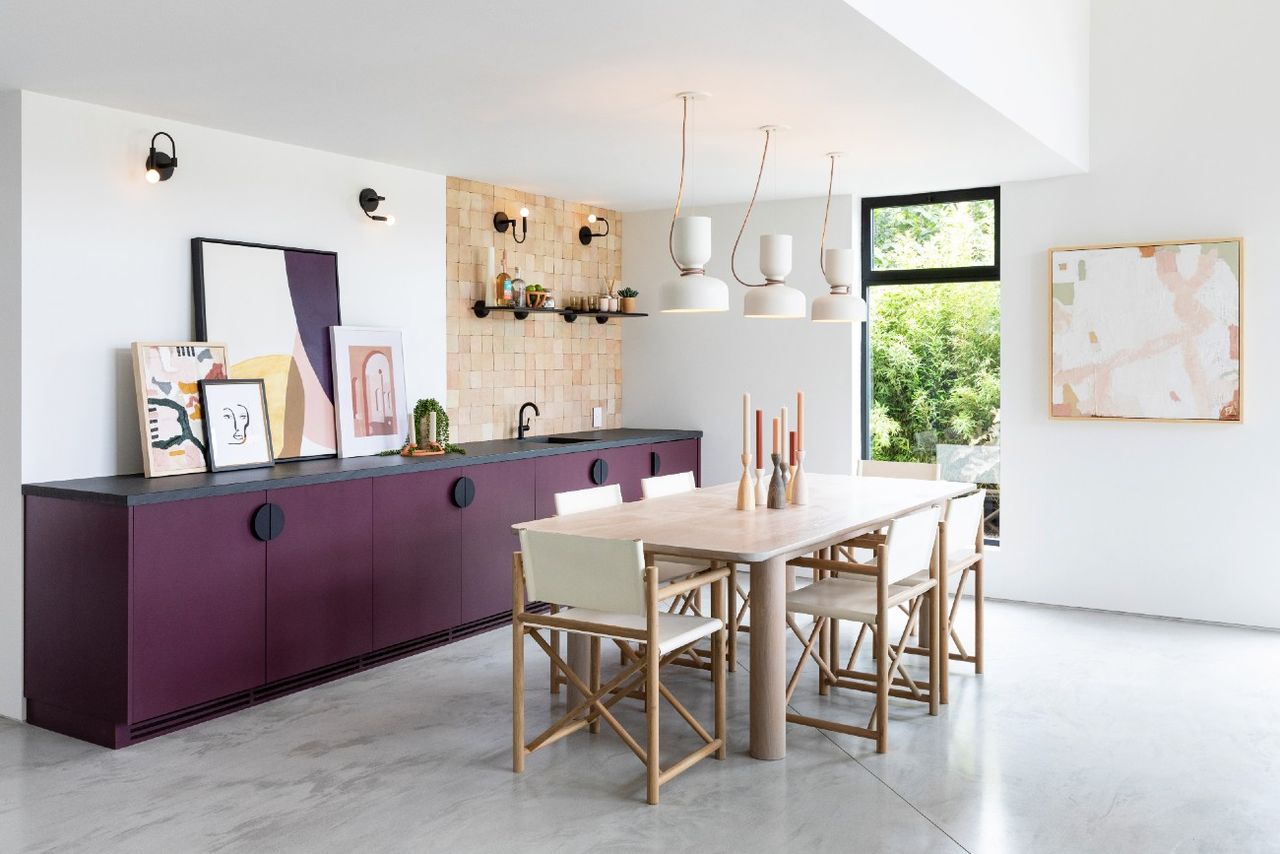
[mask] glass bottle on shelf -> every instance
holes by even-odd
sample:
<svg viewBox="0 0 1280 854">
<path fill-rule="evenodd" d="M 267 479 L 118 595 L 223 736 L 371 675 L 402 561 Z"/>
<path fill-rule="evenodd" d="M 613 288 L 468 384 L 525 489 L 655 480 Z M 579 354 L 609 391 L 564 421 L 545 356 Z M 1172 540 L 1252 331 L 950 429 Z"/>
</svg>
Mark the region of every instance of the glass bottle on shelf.
<svg viewBox="0 0 1280 854">
<path fill-rule="evenodd" d="M 505 249 L 502 255 L 502 270 L 497 275 L 494 282 L 494 292 L 495 304 L 501 306 L 508 306 L 512 305 L 513 294 L 511 285 L 512 277 L 507 273 L 505 268 L 507 259 Z"/>
<path fill-rule="evenodd" d="M 525 290 L 526 284 L 520 275 L 520 269 L 517 265 L 515 269 L 515 277 L 511 279 L 510 284 L 512 292 L 512 305 L 516 307 L 525 307 Z"/>
</svg>

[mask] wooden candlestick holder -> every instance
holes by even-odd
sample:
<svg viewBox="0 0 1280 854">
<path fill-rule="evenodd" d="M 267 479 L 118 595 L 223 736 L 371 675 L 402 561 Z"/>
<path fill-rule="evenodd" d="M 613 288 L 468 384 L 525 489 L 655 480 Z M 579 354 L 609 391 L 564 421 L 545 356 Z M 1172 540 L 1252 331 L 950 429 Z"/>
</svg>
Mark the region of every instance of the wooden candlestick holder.
<svg viewBox="0 0 1280 854">
<path fill-rule="evenodd" d="M 743 470 L 738 489 L 737 506 L 738 511 L 755 511 L 755 499 L 751 475 L 751 454 L 743 453 L 741 457 Z"/>
<path fill-rule="evenodd" d="M 790 500 L 793 505 L 804 505 L 808 504 L 807 480 L 804 475 L 803 465 L 806 452 L 799 449 L 796 453 L 797 462 L 792 474 L 790 484 Z"/>
<path fill-rule="evenodd" d="M 782 470 L 782 455 L 774 452 L 771 456 L 774 467 L 773 473 L 770 481 L 768 495 L 768 509 L 784 509 L 787 505 L 786 490 Z"/>
</svg>

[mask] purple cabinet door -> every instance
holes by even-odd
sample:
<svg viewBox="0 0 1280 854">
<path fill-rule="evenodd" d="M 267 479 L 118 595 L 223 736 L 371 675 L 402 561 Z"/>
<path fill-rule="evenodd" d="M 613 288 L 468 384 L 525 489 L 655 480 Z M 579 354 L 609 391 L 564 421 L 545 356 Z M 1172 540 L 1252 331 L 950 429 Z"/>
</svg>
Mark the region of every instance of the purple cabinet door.
<svg viewBox="0 0 1280 854">
<path fill-rule="evenodd" d="M 267 546 L 266 623 L 266 675 L 268 682 L 365 653 L 372 650 L 372 477 L 268 491 L 266 499 L 284 510 L 284 530 Z"/>
<path fill-rule="evenodd" d="M 511 525 L 535 518 L 534 482 L 535 460 L 521 460 L 470 466 L 458 470 L 455 479 L 464 475 L 474 482 L 473 502 L 462 511 L 462 536 L 461 619 L 464 623 L 510 611 L 512 607 L 512 554 L 520 548 L 518 538 Z"/>
<path fill-rule="evenodd" d="M 265 502 L 265 493 L 255 492 L 136 507 L 134 511 L 131 641 L 131 721 L 137 722 L 254 687 L 264 681 L 264 641 L 266 545 L 251 534 L 251 516 Z"/>
<path fill-rule="evenodd" d="M 373 647 L 380 648 L 450 628 L 460 622 L 461 585 L 462 510 L 453 505 L 451 488 L 461 469 L 373 478 Z"/>
<path fill-rule="evenodd" d="M 653 475 L 665 475 L 688 471 L 693 472 L 697 483 L 701 485 L 700 472 L 699 439 L 686 439 L 669 442 L 658 443 L 651 446 L 653 461 Z"/>
<path fill-rule="evenodd" d="M 591 469 L 593 461 L 600 457 L 599 453 L 583 452 L 535 458 L 535 518 L 548 518 L 555 515 L 555 493 L 593 487 Z"/>
<path fill-rule="evenodd" d="M 608 475 L 605 483 L 612 484 L 616 483 L 620 486 L 624 502 L 642 499 L 641 480 L 651 475 L 651 445 L 635 445 L 609 449 L 599 452 L 598 456 L 608 463 Z"/>
</svg>

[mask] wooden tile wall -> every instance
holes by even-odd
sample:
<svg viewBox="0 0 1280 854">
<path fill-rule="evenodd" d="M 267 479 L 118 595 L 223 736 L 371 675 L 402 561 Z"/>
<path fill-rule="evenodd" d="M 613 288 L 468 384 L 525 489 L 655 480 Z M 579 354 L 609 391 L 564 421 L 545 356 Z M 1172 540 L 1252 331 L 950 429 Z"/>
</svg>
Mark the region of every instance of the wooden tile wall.
<svg viewBox="0 0 1280 854">
<path fill-rule="evenodd" d="M 495 246 L 499 270 L 506 251 L 508 273 L 518 267 L 527 284 L 541 283 L 563 306 L 568 296 L 606 293 L 610 280 L 621 280 L 621 219 L 616 212 L 451 176 L 446 183 L 447 406 L 455 442 L 514 437 L 518 407 L 525 401 L 534 401 L 542 412 L 534 421 L 534 433 L 541 434 L 592 429 L 592 407 L 603 407 L 605 427 L 621 427 L 621 339 L 626 323 L 645 322 L 641 319 L 614 319 L 603 325 L 588 317 L 569 324 L 556 315 L 531 315 L 521 322 L 508 313 L 495 312 L 483 319 L 475 317 L 471 306 L 478 299 L 494 302 L 493 282 L 484 282 L 487 247 Z M 528 239 L 518 246 L 508 233 L 498 234 L 491 223 L 496 210 L 517 218 L 520 207 L 530 208 Z M 610 235 L 583 246 L 577 232 L 592 212 L 609 220 Z"/>
</svg>

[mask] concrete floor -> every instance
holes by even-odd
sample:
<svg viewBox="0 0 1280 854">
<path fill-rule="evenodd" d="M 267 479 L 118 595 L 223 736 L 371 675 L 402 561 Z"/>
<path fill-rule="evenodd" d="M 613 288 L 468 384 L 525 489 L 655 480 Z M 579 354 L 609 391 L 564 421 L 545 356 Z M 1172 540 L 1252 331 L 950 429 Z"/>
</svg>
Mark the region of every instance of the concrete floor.
<svg viewBox="0 0 1280 854">
<path fill-rule="evenodd" d="M 988 604 L 988 673 L 975 678 L 964 664 L 954 666 L 950 707 L 931 720 L 920 705 L 896 702 L 891 719 L 891 752 L 879 757 L 869 742 L 791 725 L 787 760 L 762 764 L 747 757 L 747 670 L 730 676 L 730 759 L 703 762 L 663 789 L 660 808 L 643 804 L 643 768 L 614 734 L 578 734 L 534 755 L 522 777 L 510 773 L 509 632 L 497 631 L 114 753 L 11 721 L 0 722 L 0 850 L 113 852 L 274 851 L 524 851 L 1194 852 L 1280 852 L 1280 634 L 1012 604 Z M 811 670 L 792 703 L 799 711 L 866 720 L 868 696 L 816 697 Z M 545 695 L 545 660 L 530 654 L 530 727 L 551 719 L 559 707 Z M 676 669 L 669 684 L 700 713 L 709 710 L 709 685 L 699 673 Z M 662 728 L 671 752 L 698 743 L 678 718 L 669 713 Z"/>
</svg>

